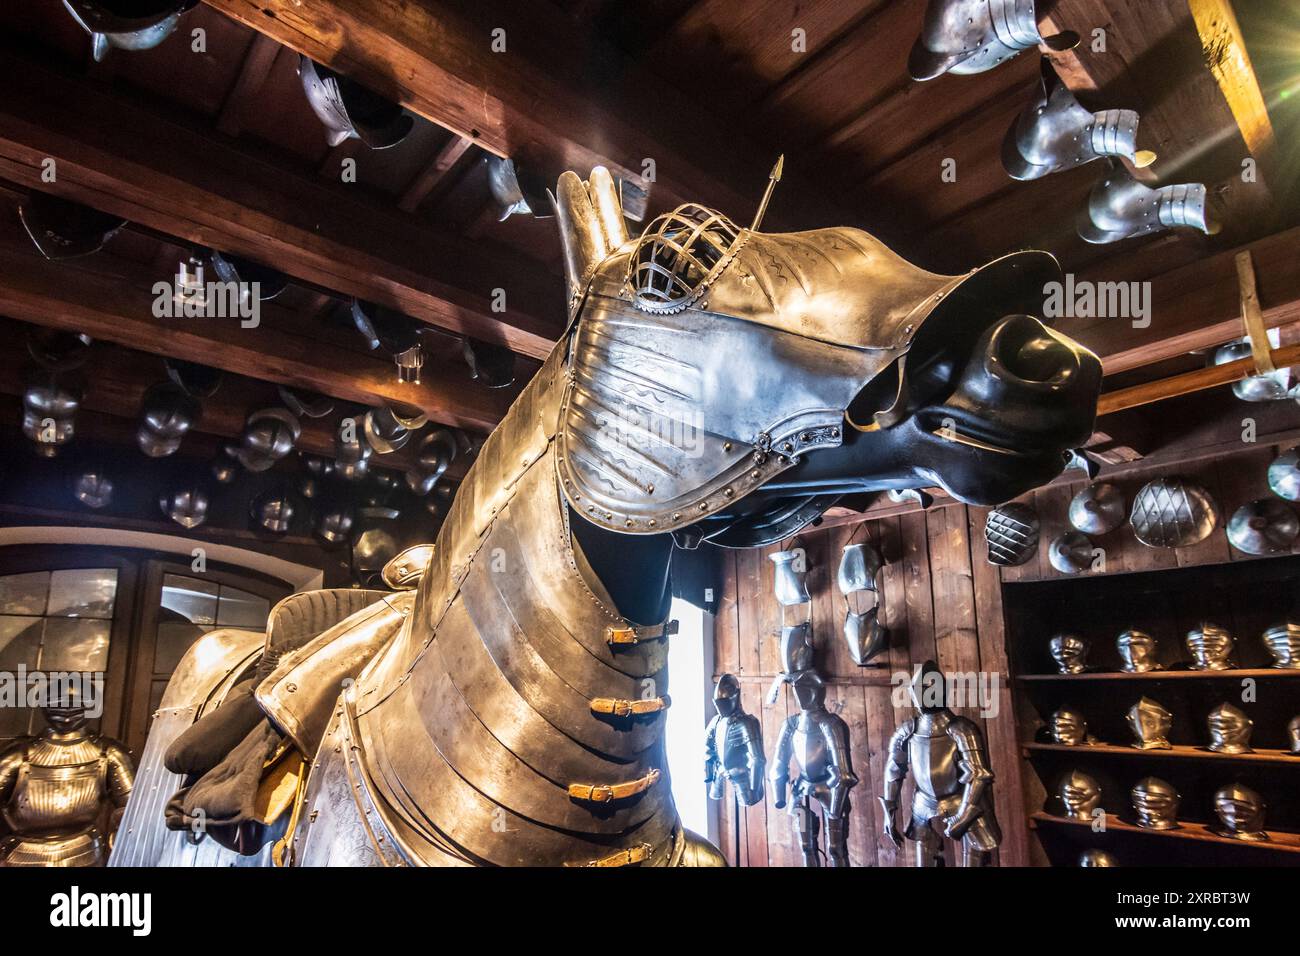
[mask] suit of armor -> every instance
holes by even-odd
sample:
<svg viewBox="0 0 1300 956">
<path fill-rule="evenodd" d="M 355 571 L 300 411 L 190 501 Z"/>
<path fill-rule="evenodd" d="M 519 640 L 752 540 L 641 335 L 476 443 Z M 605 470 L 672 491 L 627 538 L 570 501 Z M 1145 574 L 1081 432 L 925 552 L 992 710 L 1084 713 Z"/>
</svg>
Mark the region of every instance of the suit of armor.
<svg viewBox="0 0 1300 956">
<path fill-rule="evenodd" d="M 987 862 L 987 854 L 999 846 L 1001 835 L 993 810 L 991 785 L 993 780 L 980 731 L 973 722 L 948 710 L 943 699 L 943 676 L 934 663 L 926 661 L 910 689 L 919 713 L 899 726 L 891 738 L 881 800 L 884 813 L 884 834 L 899 848 L 902 844 L 895 817 L 903 781 L 910 769 L 915 785 L 911 817 L 903 835 L 914 842 L 917 867 L 942 865 L 942 844 L 932 822 L 940 819 L 945 825 L 944 836 L 962 842 L 962 866 L 981 866 Z"/>
<path fill-rule="evenodd" d="M 742 710 L 739 683 L 733 675 L 724 673 L 715 689 L 714 701 L 717 712 L 708 725 L 705 749 L 705 781 L 709 786 L 709 796 L 718 801 L 724 796 L 726 780 L 730 780 L 740 802 L 746 806 L 752 806 L 763 800 L 765 758 L 763 753 L 761 725 L 758 719 Z"/>
<path fill-rule="evenodd" d="M 133 786 L 134 772 L 131 759 L 119 742 L 87 732 L 83 710 L 78 707 L 50 708 L 44 712 L 49 726 L 38 738 L 21 738 L 0 755 L 0 798 L 5 822 L 12 832 L 0 842 L 0 866 L 21 867 L 48 866 L 98 866 L 104 862 L 105 850 L 98 823 L 104 800 L 110 800 L 116 808 L 110 825 L 114 828 Z"/>
<path fill-rule="evenodd" d="M 824 708 L 825 684 L 815 672 L 805 671 L 793 676 L 791 681 L 801 712 L 788 718 L 782 726 L 770 775 L 777 809 L 786 808 L 790 761 L 793 757 L 799 767 L 789 805 L 793 828 L 799 840 L 805 866 L 820 867 L 818 834 L 819 822 L 811 801 L 819 802 L 826 826 L 826 852 L 832 867 L 849 867 L 847 847 L 850 809 L 849 791 L 859 782 L 852 768 L 848 727 L 843 719 Z"/>
</svg>

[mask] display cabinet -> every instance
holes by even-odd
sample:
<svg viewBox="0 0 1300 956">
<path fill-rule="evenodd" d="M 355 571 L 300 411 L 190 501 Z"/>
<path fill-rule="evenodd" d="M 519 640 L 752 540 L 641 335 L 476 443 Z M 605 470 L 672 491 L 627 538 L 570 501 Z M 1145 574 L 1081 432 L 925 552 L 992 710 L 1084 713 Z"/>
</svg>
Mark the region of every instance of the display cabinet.
<svg viewBox="0 0 1300 956">
<path fill-rule="evenodd" d="M 1002 592 L 1027 814 L 1033 862 L 1073 866 L 1086 848 L 1104 849 L 1122 865 L 1207 864 L 1300 865 L 1300 754 L 1292 752 L 1287 726 L 1300 712 L 1300 669 L 1277 668 L 1261 636 L 1270 625 L 1299 618 L 1300 555 L 1267 559 L 1180 567 L 1132 573 L 1004 582 Z M 1233 783 L 1245 785 L 1264 797 L 1267 840 L 1245 840 L 1221 834 L 1212 799 L 1219 788 Z M 1129 794 L 1135 783 L 1152 775 L 1172 784 L 1181 796 L 1176 829 L 1155 830 L 1138 827 Z M 1185 642 L 1186 634 L 1206 621 L 1225 627 L 1235 640 L 1229 670 L 1197 670 Z M 1252 722 L 1249 752 L 1232 754 L 1210 750 L 1209 712 L 1224 702 L 1239 708 Z M 1066 817 L 1057 792 L 1061 779 L 1077 769 L 1099 783 L 1104 820 L 1079 821 Z M 1169 749 L 1137 749 L 1126 716 L 1128 710 L 1142 698 L 1158 702 L 1170 714 Z M 1157 671 L 1125 673 L 1115 638 L 1130 628 L 1154 636 Z M 1050 637 L 1066 631 L 1089 642 L 1086 671 L 1063 675 L 1049 652 Z M 1090 740 L 1080 746 L 1055 742 L 1049 728 L 1051 714 L 1064 707 L 1084 716 Z"/>
</svg>

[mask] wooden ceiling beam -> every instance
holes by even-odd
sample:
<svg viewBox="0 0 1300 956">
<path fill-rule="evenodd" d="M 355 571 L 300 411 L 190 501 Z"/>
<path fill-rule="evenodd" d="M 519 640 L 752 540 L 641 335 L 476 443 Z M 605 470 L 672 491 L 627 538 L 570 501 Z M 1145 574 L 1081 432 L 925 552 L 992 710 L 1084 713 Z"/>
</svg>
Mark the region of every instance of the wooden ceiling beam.
<svg viewBox="0 0 1300 956">
<path fill-rule="evenodd" d="M 205 0 L 209 6 L 352 79 L 496 155 L 514 158 L 548 174 L 570 168 L 584 175 L 595 165 L 606 165 L 613 174 L 640 183 L 645 159 L 654 161 L 654 189 L 661 200 L 704 202 L 741 219 L 755 207 L 775 150 L 753 147 L 733 135 L 734 126 L 710 112 L 708 92 L 693 100 L 647 70 L 543 0 L 525 3 L 478 0 L 473 5 L 440 0 L 312 0 Z M 802 192 L 791 182 L 787 194 Z"/>
<path fill-rule="evenodd" d="M 300 326 L 296 316 L 286 315 L 272 303 L 263 303 L 260 325 L 243 329 L 238 318 L 155 318 L 153 285 L 160 278 L 149 268 L 116 261 L 106 265 L 94 258 L 56 262 L 44 259 L 24 240 L 0 239 L 0 313 L 34 324 L 76 332 L 146 352 L 202 363 L 249 378 L 317 391 L 341 400 L 371 405 L 389 401 L 418 406 L 435 421 L 477 431 L 490 431 L 506 413 L 512 396 L 488 390 L 471 379 L 465 365 L 425 366 L 422 385 L 398 384 L 393 364 L 383 358 L 339 347 L 326 336 L 295 335 L 284 329 Z"/>
<path fill-rule="evenodd" d="M 22 185 L 71 198 L 173 236 L 267 263 L 311 284 L 385 305 L 441 328 L 507 346 L 522 354 L 542 359 L 562 329 L 563 295 L 559 280 L 534 263 L 438 232 L 408 215 L 380 207 L 346 184 L 321 181 L 280 168 L 226 140 L 151 110 L 81 78 L 59 74 L 11 51 L 0 52 L 0 75 L 8 92 L 0 104 L 0 175 Z M 506 290 L 506 312 L 492 311 L 496 289 Z M 55 181 L 47 181 L 52 159 Z"/>
<path fill-rule="evenodd" d="M 1152 277 L 1146 299 L 1150 307 L 1149 324 L 1142 328 L 1134 327 L 1132 317 L 1060 318 L 1055 327 L 1089 347 L 1102 358 L 1105 374 L 1111 375 L 1164 361 L 1194 351 L 1208 349 L 1244 336 L 1235 259 L 1237 253 L 1249 249 L 1255 262 L 1264 324 L 1271 329 L 1300 321 L 1300 226 Z M 1105 268 L 1080 275 L 1077 281 L 1090 283 L 1094 289 L 1111 278 Z"/>
<path fill-rule="evenodd" d="M 243 111 L 251 100 L 261 89 L 270 73 L 281 48 L 275 41 L 261 34 L 254 33 L 252 41 L 244 57 L 236 83 L 224 101 L 216 125 L 218 130 L 228 136 L 237 137 L 241 131 Z"/>
<path fill-rule="evenodd" d="M 443 146 L 425 169 L 421 171 L 403 191 L 397 206 L 405 212 L 413 213 L 431 194 L 461 158 L 473 145 L 473 140 L 453 133 L 447 143 Z"/>
</svg>

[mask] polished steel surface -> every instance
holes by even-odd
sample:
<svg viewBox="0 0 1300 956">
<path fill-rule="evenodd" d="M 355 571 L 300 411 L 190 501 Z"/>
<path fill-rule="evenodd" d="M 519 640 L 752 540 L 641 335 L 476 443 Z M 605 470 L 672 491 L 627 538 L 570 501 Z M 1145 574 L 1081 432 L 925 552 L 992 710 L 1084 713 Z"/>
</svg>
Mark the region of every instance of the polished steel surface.
<svg viewBox="0 0 1300 956">
<path fill-rule="evenodd" d="M 1069 31 L 1046 38 L 1039 33 L 1035 0 L 931 0 L 927 6 L 922 32 L 908 56 L 908 70 L 913 79 L 920 81 L 932 79 L 946 72 L 957 74 L 975 74 L 992 69 L 1024 50 L 1043 44 L 1054 50 L 1067 50 L 1078 42 L 1078 37 Z"/>
<path fill-rule="evenodd" d="M 1068 514 L 1071 525 L 1077 530 L 1085 534 L 1097 536 L 1106 534 L 1118 528 L 1127 520 L 1128 514 L 1123 495 L 1113 484 L 1102 482 L 1087 486 L 1076 494 L 1071 501 Z"/>
<path fill-rule="evenodd" d="M 1163 548 L 1186 547 L 1204 540 L 1215 528 L 1219 520 L 1219 508 L 1210 493 L 1201 486 L 1178 477 L 1168 477 L 1154 480 L 1141 488 L 1132 502 L 1130 519 L 1137 539 L 1144 545 Z"/>
<path fill-rule="evenodd" d="M 1232 514 L 1227 526 L 1227 536 L 1230 543 L 1238 550 L 1251 555 L 1266 555 L 1289 553 L 1300 536 L 1300 520 L 1290 506 L 1274 498 L 1261 498 L 1245 504 Z"/>
<path fill-rule="evenodd" d="M 1113 164 L 1094 186 L 1077 224 L 1078 234 L 1089 243 L 1105 244 L 1180 227 L 1195 229 L 1212 236 L 1220 230 L 1209 202 L 1206 186 L 1200 183 L 1179 184 L 1153 188 L 1137 180 L 1125 168 Z"/>
<path fill-rule="evenodd" d="M 1087 774 L 1077 770 L 1072 770 L 1062 778 L 1058 786 L 1057 794 L 1066 815 L 1075 819 L 1093 822 L 1094 812 L 1099 809 L 1101 801 L 1101 790 L 1096 780 Z"/>
<path fill-rule="evenodd" d="M 837 584 L 842 594 L 846 595 L 865 590 L 874 592 L 878 591 L 877 577 L 884 565 L 878 550 L 869 543 L 858 542 L 843 547 L 841 560 L 837 570 Z"/>
<path fill-rule="evenodd" d="M 87 731 L 83 710 L 78 707 L 45 708 L 48 725 L 38 738 L 19 738 L 0 753 L 0 807 L 8 833 L 0 846 L 0 866 L 89 866 L 102 864 L 104 847 L 96 826 L 106 802 L 119 809 L 126 804 L 134 785 L 134 766 L 125 748 L 116 741 Z M 111 822 L 115 826 L 121 813 L 114 813 Z"/>
<path fill-rule="evenodd" d="M 849 727 L 843 719 L 825 709 L 825 684 L 815 672 L 806 670 L 791 677 L 800 713 L 786 717 L 779 733 L 769 773 L 775 808 L 788 809 L 793 831 L 806 867 L 821 867 L 823 849 L 817 833 L 823 820 L 826 828 L 825 850 L 828 866 L 849 867 L 848 844 L 851 803 L 850 792 L 858 782 L 852 763 Z M 792 760 L 797 768 L 793 781 L 789 778 Z"/>
<path fill-rule="evenodd" d="M 1231 704 L 1224 702 L 1212 709 L 1207 718 L 1207 725 L 1210 741 L 1209 750 L 1219 753 L 1232 754 L 1242 754 L 1252 752 L 1250 741 L 1254 723 L 1242 710 Z"/>
<path fill-rule="evenodd" d="M 1081 105 L 1070 88 L 1060 79 L 1049 58 L 1042 57 L 1039 86 L 1004 138 L 1002 154 L 1004 168 L 1012 178 L 1024 181 L 1075 168 L 1105 157 L 1121 157 L 1140 166 L 1150 165 L 1155 156 L 1145 152 L 1140 158 L 1137 146 L 1138 114 L 1132 110 L 1109 109 L 1093 113 Z"/>
<path fill-rule="evenodd" d="M 1155 639 L 1148 633 L 1135 629 L 1130 629 L 1121 633 L 1116 639 L 1116 648 L 1122 662 L 1121 670 L 1131 673 L 1144 673 L 1163 669 L 1155 657 L 1156 645 Z"/>
<path fill-rule="evenodd" d="M 1286 727 L 1289 752 L 1296 755 L 1300 755 L 1300 714 L 1289 721 Z"/>
<path fill-rule="evenodd" d="M 1078 863 L 1079 867 L 1114 867 L 1119 866 L 1118 860 L 1108 852 L 1096 849 L 1089 849 L 1080 855 Z"/>
<path fill-rule="evenodd" d="M 851 658 L 856 665 L 863 666 L 870 664 L 887 651 L 890 645 L 890 632 L 879 620 L 880 606 L 874 606 L 863 612 L 856 612 L 850 609 L 846 611 L 843 627 L 843 634 L 849 649 Z"/>
<path fill-rule="evenodd" d="M 302 85 L 309 104 L 327 130 L 327 140 L 332 148 L 351 138 L 356 138 L 372 149 L 384 149 L 397 145 L 409 134 L 415 122 L 397 103 L 389 101 L 330 69 L 314 62 L 306 56 L 300 56 L 298 70 Z"/>
<path fill-rule="evenodd" d="M 878 576 L 883 566 L 879 553 L 871 544 L 859 542 L 845 546 L 837 572 L 837 585 L 847 604 L 842 630 L 853 662 L 861 667 L 869 664 L 889 648 L 890 636 L 881 619 L 883 594 L 879 588 Z M 873 594 L 873 605 L 861 610 L 855 608 L 854 599 L 855 594 Z"/>
<path fill-rule="evenodd" d="M 1269 627 L 1263 634 L 1263 641 L 1273 660 L 1272 667 L 1282 669 L 1300 669 L 1300 625 L 1287 621 Z"/>
<path fill-rule="evenodd" d="M 1220 788 L 1214 794 L 1214 809 L 1219 821 L 1218 833 L 1245 841 L 1262 841 L 1270 838 L 1264 829 L 1266 806 L 1260 794 L 1253 789 L 1235 782 Z"/>
<path fill-rule="evenodd" d="M 1249 375 L 1234 382 L 1232 388 L 1234 395 L 1243 401 L 1256 402 L 1267 402 L 1295 398 L 1300 391 L 1300 380 L 1295 367 L 1284 367 L 1268 373 Z M 1211 367 L 1253 357 L 1253 352 L 1249 339 L 1244 338 L 1220 347 L 1213 352 L 1208 363 Z"/>
<path fill-rule="evenodd" d="M 738 801 L 745 806 L 752 806 L 761 802 L 764 796 L 764 772 L 766 763 L 763 748 L 761 723 L 758 718 L 745 712 L 741 700 L 739 683 L 733 675 L 724 673 L 719 680 L 714 693 L 715 713 L 706 730 L 705 757 L 705 782 L 709 787 L 709 796 L 716 801 L 725 796 L 725 783 L 729 782 Z"/>
<path fill-rule="evenodd" d="M 1228 670 L 1235 666 L 1232 660 L 1234 641 L 1230 633 L 1223 627 L 1207 622 L 1187 633 L 1185 641 L 1187 648 L 1193 659 L 1192 667 L 1196 670 Z"/>
<path fill-rule="evenodd" d="M 897 727 L 888 745 L 889 758 L 885 768 L 880 799 L 883 812 L 883 834 L 900 849 L 903 836 L 913 841 L 916 866 L 938 866 L 943 854 L 938 824 L 947 838 L 960 842 L 962 866 L 982 866 L 1001 841 L 1001 832 L 994 813 L 992 786 L 993 778 L 982 734 L 974 722 L 951 712 L 943 695 L 944 676 L 933 661 L 926 661 L 914 675 L 910 690 L 917 713 Z M 909 821 L 901 835 L 897 826 L 897 811 L 903 783 L 910 773 L 915 786 Z"/>
<path fill-rule="evenodd" d="M 1281 498 L 1291 501 L 1300 501 L 1300 449 L 1294 447 L 1282 453 L 1270 463 L 1268 471 L 1268 482 L 1272 491 Z"/>
<path fill-rule="evenodd" d="M 84 472 L 78 476 L 74 484 L 74 495 L 81 504 L 93 509 L 100 509 L 106 507 L 111 503 L 114 490 L 114 483 L 103 471 L 95 469 Z"/>
<path fill-rule="evenodd" d="M 1137 825 L 1142 828 L 1158 830 L 1174 829 L 1178 827 L 1177 816 L 1180 800 L 1179 792 L 1168 782 L 1153 776 L 1148 776 L 1139 781 L 1132 789 L 1130 794 Z"/>
<path fill-rule="evenodd" d="M 1033 508 L 1023 503 L 1013 502 L 990 511 L 986 517 L 985 535 L 989 563 L 1000 566 L 1017 566 L 1025 563 L 1036 555 L 1040 532 L 1039 518 Z"/>
<path fill-rule="evenodd" d="M 1082 746 L 1090 742 L 1086 720 L 1080 711 L 1067 707 L 1062 707 L 1052 713 L 1048 722 L 1048 729 L 1053 741 L 1066 746 Z"/>
<path fill-rule="evenodd" d="M 1053 568 L 1064 574 L 1079 574 L 1091 569 L 1094 561 L 1092 541 L 1085 535 L 1076 531 L 1067 531 L 1055 538 L 1049 545 L 1049 560 Z"/>
<path fill-rule="evenodd" d="M 208 494 L 204 489 L 195 486 L 181 488 L 169 493 L 164 493 L 160 498 L 160 508 L 165 515 L 183 527 L 189 529 L 199 526 L 206 520 L 209 504 Z"/>
<path fill-rule="evenodd" d="M 1135 738 L 1132 746 L 1140 750 L 1172 749 L 1167 735 L 1172 725 L 1172 714 L 1158 702 L 1144 696 L 1130 708 L 1126 715 L 1126 721 Z"/>
<path fill-rule="evenodd" d="M 127 13 L 114 13 L 114 5 L 97 0 L 63 0 L 65 8 L 73 18 L 92 38 L 92 56 L 95 61 L 102 61 L 110 48 L 134 51 L 148 50 L 157 46 L 174 31 L 182 14 L 197 4 L 198 0 L 161 0 L 155 3 L 138 5 L 135 11 Z"/>
<path fill-rule="evenodd" d="M 1084 638 L 1074 634 L 1062 633 L 1053 636 L 1049 642 L 1049 652 L 1058 667 L 1058 672 L 1062 674 L 1081 674 L 1087 669 L 1086 658 L 1090 646 Z"/>
<path fill-rule="evenodd" d="M 806 559 L 803 550 L 776 552 L 768 557 L 774 563 L 774 593 L 779 603 L 784 606 L 791 606 L 808 603 L 811 599 L 806 582 L 807 569 L 804 563 Z"/>
</svg>

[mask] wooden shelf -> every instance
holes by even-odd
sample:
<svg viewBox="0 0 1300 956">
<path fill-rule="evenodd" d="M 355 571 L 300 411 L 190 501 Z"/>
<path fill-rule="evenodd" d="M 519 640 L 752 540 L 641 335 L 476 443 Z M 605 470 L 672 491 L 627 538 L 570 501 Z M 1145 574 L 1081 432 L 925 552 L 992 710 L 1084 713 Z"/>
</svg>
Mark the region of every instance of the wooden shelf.
<svg viewBox="0 0 1300 956">
<path fill-rule="evenodd" d="M 1219 835 L 1204 824 L 1183 821 L 1177 829 L 1159 830 L 1143 828 L 1123 821 L 1115 815 L 1106 814 L 1106 827 L 1108 831 L 1113 831 L 1204 842 L 1243 847 L 1292 853 L 1300 853 L 1300 834 L 1278 831 L 1268 831 L 1270 839 L 1265 841 L 1246 841 Z M 1040 811 L 1031 814 L 1030 818 L 1034 826 L 1045 824 L 1091 828 L 1091 821 L 1076 820 Z"/>
<path fill-rule="evenodd" d="M 1057 752 L 1084 755 L 1095 754 L 1131 757 L 1157 757 L 1181 759 L 1230 761 L 1293 767 L 1300 770 L 1300 756 L 1287 751 L 1268 749 L 1260 749 L 1244 754 L 1228 754 L 1211 751 L 1203 747 L 1176 745 L 1171 749 L 1140 750 L 1132 747 L 1107 744 L 1076 746 L 1042 742 L 1021 744 L 1024 755 L 1029 756 L 1034 752 Z"/>
<path fill-rule="evenodd" d="M 1174 670 L 1139 673 L 1117 672 L 1089 672 L 1081 674 L 1031 674 L 1014 677 L 1015 681 L 1024 683 L 1061 681 L 1066 682 L 1132 680 L 1165 680 L 1196 679 L 1205 680 L 1224 679 L 1239 680 L 1245 678 L 1300 678 L 1300 669 L 1259 668 L 1215 671 Z"/>
</svg>

